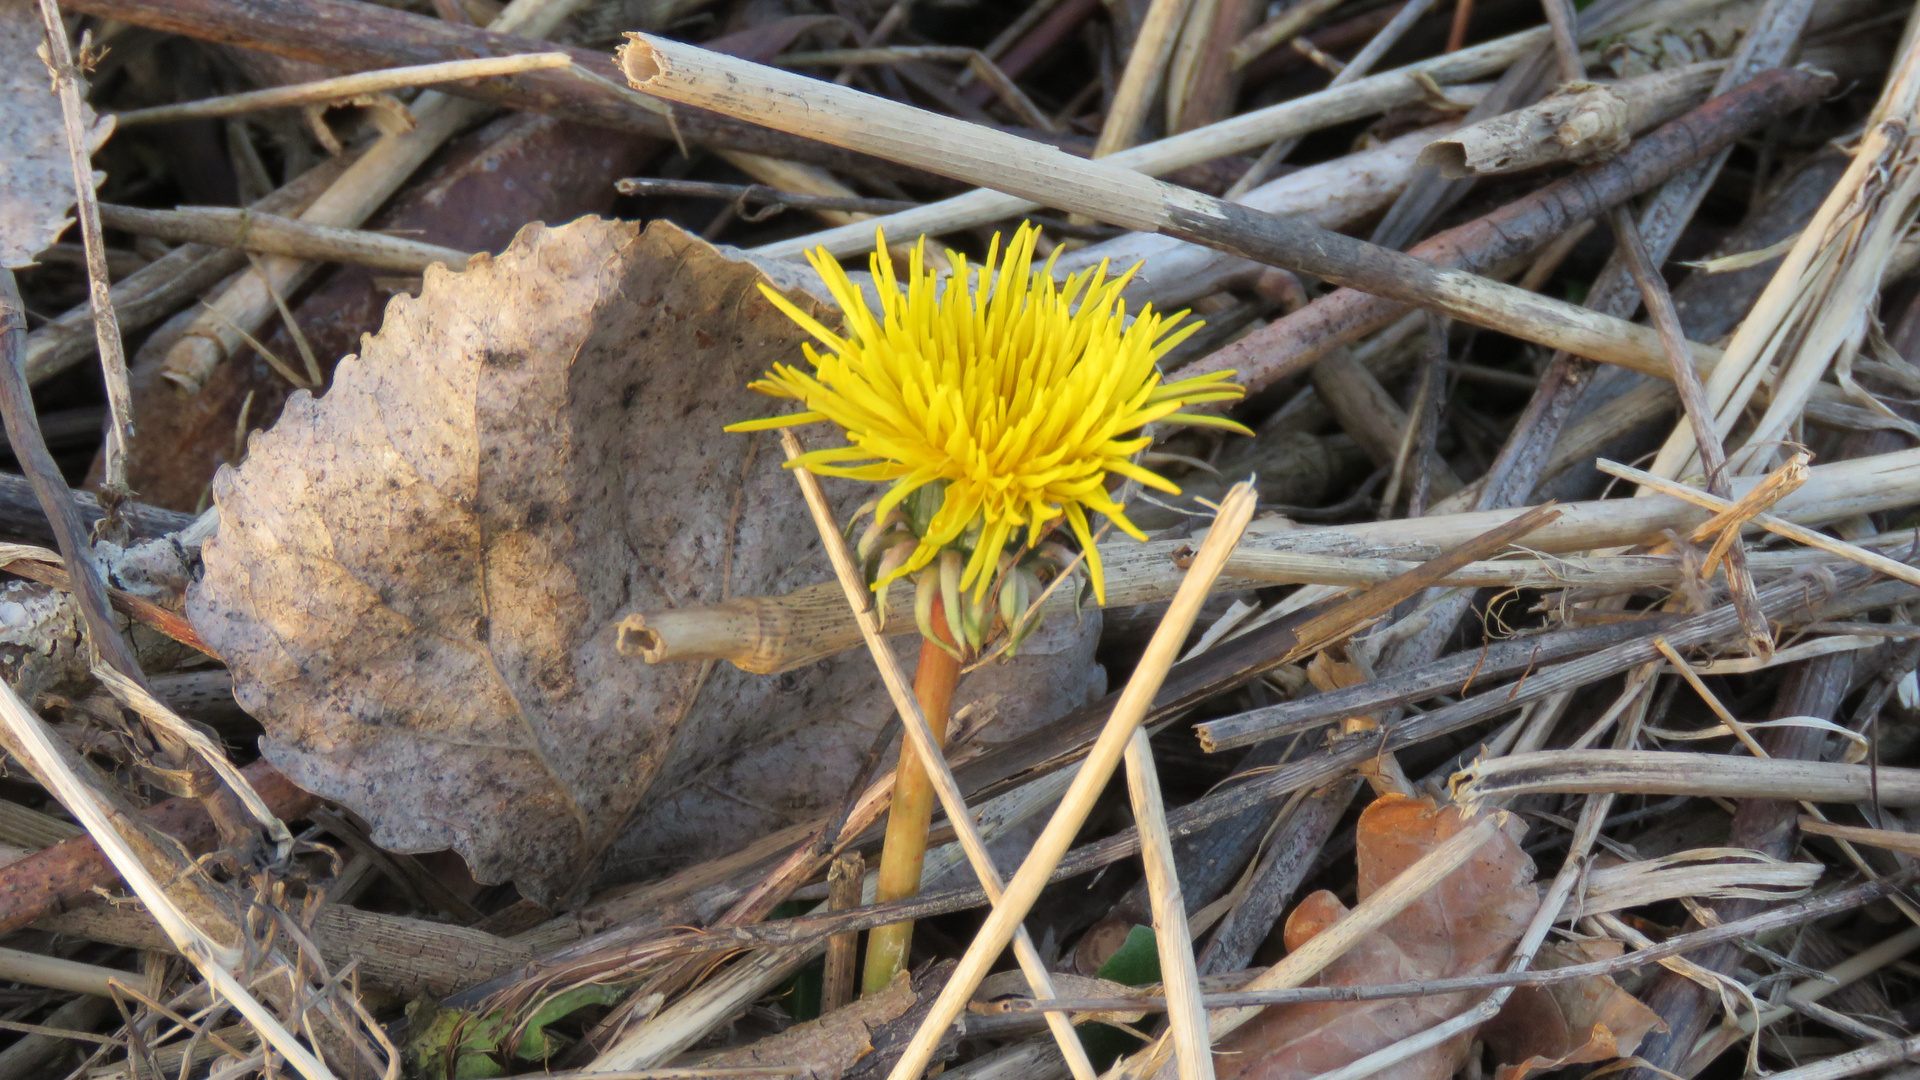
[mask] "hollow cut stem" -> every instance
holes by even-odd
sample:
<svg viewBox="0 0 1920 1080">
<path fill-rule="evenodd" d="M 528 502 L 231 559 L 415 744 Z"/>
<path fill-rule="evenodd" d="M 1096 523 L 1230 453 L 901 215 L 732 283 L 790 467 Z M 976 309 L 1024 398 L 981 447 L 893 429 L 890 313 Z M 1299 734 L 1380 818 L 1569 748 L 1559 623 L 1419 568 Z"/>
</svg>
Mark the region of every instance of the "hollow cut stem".
<svg viewBox="0 0 1920 1080">
<path fill-rule="evenodd" d="M 919 893 L 929 828 L 936 795 L 925 764 L 911 745 L 903 741 L 877 878 L 877 900 L 883 902 L 911 897 Z M 960 659 L 937 642 L 923 638 L 914 680 L 914 693 L 936 742 L 945 739 L 954 689 L 960 673 Z M 914 923 L 906 921 L 876 928 L 870 933 L 862 990 L 869 995 L 884 990 L 907 964 Z M 936 595 L 930 621 L 938 633 L 945 625 L 945 615 L 941 601 Z"/>
</svg>

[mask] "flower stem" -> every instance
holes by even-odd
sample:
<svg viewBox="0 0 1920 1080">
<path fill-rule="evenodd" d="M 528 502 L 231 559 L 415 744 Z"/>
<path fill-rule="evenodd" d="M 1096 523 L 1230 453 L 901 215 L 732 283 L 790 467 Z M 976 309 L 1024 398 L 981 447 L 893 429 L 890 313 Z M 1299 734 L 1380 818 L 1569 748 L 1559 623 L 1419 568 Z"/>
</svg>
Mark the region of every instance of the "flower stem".
<svg viewBox="0 0 1920 1080">
<path fill-rule="evenodd" d="M 929 827 L 936 796 L 925 766 L 910 744 L 903 742 L 877 877 L 877 900 L 881 902 L 914 896 L 919 892 Z M 938 643 L 923 638 L 914 681 L 914 692 L 935 741 L 944 740 L 950 714 L 951 698 L 960 673 L 960 661 Z M 871 994 L 885 989 L 907 962 L 914 923 L 906 921 L 876 928 L 870 933 L 863 982 L 864 993 Z M 939 633 L 946 620 L 937 597 L 931 622 Z"/>
</svg>

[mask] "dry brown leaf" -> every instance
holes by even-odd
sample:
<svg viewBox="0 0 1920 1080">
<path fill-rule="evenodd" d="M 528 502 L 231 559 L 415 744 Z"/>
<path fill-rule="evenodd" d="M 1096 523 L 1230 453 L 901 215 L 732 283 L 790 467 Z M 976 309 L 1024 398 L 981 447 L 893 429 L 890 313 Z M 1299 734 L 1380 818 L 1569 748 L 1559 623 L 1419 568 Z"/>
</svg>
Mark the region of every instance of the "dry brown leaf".
<svg viewBox="0 0 1920 1080">
<path fill-rule="evenodd" d="M 723 433 L 722 426 L 778 408 L 745 383 L 797 353 L 802 333 L 757 293 L 760 272 L 671 227 L 585 219 L 556 229 L 530 225 L 498 259 L 479 258 L 462 274 L 430 269 L 419 299 L 397 298 L 358 358 L 343 360 L 324 399 L 296 393 L 273 429 L 254 438 L 247 462 L 215 480 L 222 521 L 188 605 L 195 626 L 234 669 L 237 700 L 267 726 L 263 752 L 298 784 L 348 806 L 374 824 L 375 842 L 399 852 L 455 848 L 483 883 L 512 879 L 534 900 L 558 904 L 583 887 L 669 756 L 701 766 L 758 730 L 791 728 L 825 702 L 851 699 L 874 679 L 865 657 L 842 658 L 782 677 L 751 676 L 727 665 L 647 664 L 616 654 L 611 624 L 625 611 L 719 602 L 728 596 L 783 592 L 821 579 L 825 561 L 796 486 L 767 440 Z M 861 491 L 830 488 L 842 515 Z"/>
<path fill-rule="evenodd" d="M 72 221 L 69 213 L 75 201 L 75 190 L 59 100 L 52 89 L 50 73 L 37 52 L 45 42 L 42 22 L 35 0 L 0 0 L 0 101 L 6 104 L 0 108 L 0 267 L 15 269 L 33 265 L 33 256 L 56 242 Z M 82 107 L 89 152 L 98 148 L 111 131 L 111 122 L 98 122 L 83 99 Z M 104 176 L 96 172 L 92 178 L 96 186 Z"/>
<path fill-rule="evenodd" d="M 1658 1015 L 1608 977 L 1602 976 L 1517 989 L 1494 1020 L 1482 1027 L 1480 1034 L 1500 1063 L 1495 1080 L 1521 1080 L 1530 1073 L 1580 1063 L 1600 1061 L 1633 1054 L 1647 1033 L 1667 1028 Z M 1535 956 L 1534 969 L 1545 970 L 1611 958 L 1622 953 L 1620 942 L 1594 940 L 1548 944 Z"/>
<path fill-rule="evenodd" d="M 1504 833 L 1486 844 L 1464 865 L 1322 972 L 1316 985 L 1367 985 L 1478 974 L 1497 969 L 1519 938 L 1538 903 L 1532 860 Z M 1342 1066 L 1455 1015 L 1484 995 L 1455 994 L 1355 1003 L 1316 1003 L 1269 1008 L 1218 1044 L 1217 1075 L 1224 1080 L 1302 1080 Z M 1391 795 L 1376 800 L 1361 815 L 1358 838 L 1359 898 L 1363 900 L 1465 826 L 1457 808 L 1435 808 L 1430 801 Z M 1470 1032 L 1375 1075 L 1382 1080 L 1447 1080 L 1464 1060 L 1474 1035 Z M 1293 950 L 1344 914 L 1347 908 L 1329 892 L 1307 896 L 1286 921 L 1285 938 Z"/>
</svg>

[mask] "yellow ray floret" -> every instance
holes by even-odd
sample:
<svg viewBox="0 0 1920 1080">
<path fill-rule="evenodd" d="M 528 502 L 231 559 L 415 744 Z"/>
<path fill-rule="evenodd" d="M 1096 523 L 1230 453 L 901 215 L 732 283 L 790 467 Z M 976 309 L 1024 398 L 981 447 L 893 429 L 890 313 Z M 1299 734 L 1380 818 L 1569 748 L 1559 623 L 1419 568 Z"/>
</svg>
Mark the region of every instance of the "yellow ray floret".
<svg viewBox="0 0 1920 1080">
<path fill-rule="evenodd" d="M 821 248 L 809 255 L 844 315 L 844 336 L 834 333 L 763 283 L 763 293 L 825 348 L 802 345 L 812 373 L 781 363 L 752 388 L 802 403 L 803 412 L 731 425 L 729 431 L 761 430 L 826 420 L 842 428 L 849 445 L 808 452 L 797 463 L 819 474 L 890 484 L 875 513 L 882 517 L 917 488 L 944 480 L 944 498 L 911 557 L 877 585 L 913 573 L 928 564 L 944 546 L 980 529 L 960 584 L 984 593 L 1006 544 L 1024 527 L 1030 545 L 1064 519 L 1085 552 L 1096 596 L 1104 604 L 1104 581 L 1086 511 L 1100 512 L 1132 537 L 1146 539 L 1107 492 L 1111 473 L 1175 495 L 1177 486 L 1130 460 L 1150 442 L 1136 433 L 1155 420 L 1211 425 L 1245 433 L 1244 427 L 1219 417 L 1180 412 L 1187 405 L 1238 398 L 1243 392 L 1226 371 L 1164 383 L 1155 362 L 1200 326 L 1144 307 L 1129 324 L 1121 294 L 1133 272 L 1109 279 L 1105 263 L 1056 283 L 1051 266 L 1031 268 L 1037 230 L 1023 223 L 1002 255 L 997 235 L 978 274 L 952 252 L 946 285 L 924 264 L 925 240 L 914 249 L 903 290 L 880 235 L 870 261 L 882 309 L 877 315 L 837 262 Z"/>
</svg>

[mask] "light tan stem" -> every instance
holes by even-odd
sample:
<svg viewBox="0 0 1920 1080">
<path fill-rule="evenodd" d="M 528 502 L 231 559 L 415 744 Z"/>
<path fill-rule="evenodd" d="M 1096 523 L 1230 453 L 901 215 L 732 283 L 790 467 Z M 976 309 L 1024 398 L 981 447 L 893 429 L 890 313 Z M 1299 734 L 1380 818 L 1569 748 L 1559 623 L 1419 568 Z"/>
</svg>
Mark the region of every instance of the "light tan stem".
<svg viewBox="0 0 1920 1080">
<path fill-rule="evenodd" d="M 312 260 L 342 262 L 408 273 L 420 273 L 437 262 L 457 271 L 464 267 L 471 254 L 454 249 L 364 230 L 327 227 L 277 215 L 226 207 L 184 207 L 171 210 L 154 210 L 103 204 L 100 208 L 103 224 L 135 234 Z"/>
<path fill-rule="evenodd" d="M 110 419 L 102 450 L 104 465 L 102 491 L 126 491 L 127 441 L 132 435 L 132 406 L 128 372 L 106 264 L 106 249 L 97 205 L 94 174 L 90 160 L 97 140 L 104 140 L 110 128 L 87 129 L 80 77 L 72 56 L 65 24 L 56 0 L 38 0 L 45 36 L 45 58 L 61 108 L 65 141 L 75 187 L 75 210 L 85 249 L 91 314 L 104 379 Z"/>
<path fill-rule="evenodd" d="M 1124 755 L 1130 798 L 1140 838 L 1162 980 L 1167 1000 L 1169 1023 L 1180 1080 L 1211 1080 L 1214 1076 L 1207 1016 L 1200 994 L 1200 986 L 1186 907 L 1178 878 L 1162 794 L 1147 732 L 1136 727 Z"/>
<path fill-rule="evenodd" d="M 836 934 L 829 940 L 824 965 L 821 1012 L 825 1014 L 851 1003 L 855 996 L 858 933 Z M 828 907 L 830 911 L 845 911 L 861 905 L 865 863 L 859 852 L 847 852 L 835 859 L 828 871 Z"/>
<path fill-rule="evenodd" d="M 803 194 L 844 198 L 859 198 L 859 193 L 820 166 L 782 160 L 742 151 L 716 150 L 716 154 L 757 181 L 780 190 Z M 831 225 L 848 225 L 871 218 L 871 214 L 834 210 L 815 210 L 814 214 Z"/>
<path fill-rule="evenodd" d="M 1191 5 L 1191 0 L 1152 0 L 1133 45 L 1093 153 L 1097 159 L 1133 145 L 1173 51 L 1177 35 Z"/>
<path fill-rule="evenodd" d="M 1270 21 L 1257 28 L 1243 41 L 1236 44 L 1230 55 L 1230 65 L 1235 70 L 1241 69 L 1275 46 L 1296 36 L 1313 22 L 1339 5 L 1343 0 L 1298 0 Z"/>
</svg>

